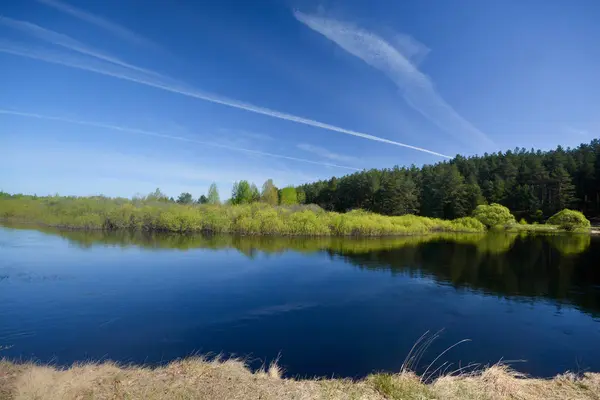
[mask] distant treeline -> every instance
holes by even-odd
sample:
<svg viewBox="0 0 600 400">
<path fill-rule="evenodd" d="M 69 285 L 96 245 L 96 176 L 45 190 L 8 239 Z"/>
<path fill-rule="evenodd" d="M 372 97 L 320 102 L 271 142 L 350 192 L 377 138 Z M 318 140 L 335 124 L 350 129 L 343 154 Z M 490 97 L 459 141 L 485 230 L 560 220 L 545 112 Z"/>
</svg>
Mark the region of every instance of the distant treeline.
<svg viewBox="0 0 600 400">
<path fill-rule="evenodd" d="M 245 180 L 234 183 L 232 190 L 231 197 L 223 204 L 234 205 L 239 205 L 260 202 L 274 206 L 281 205 L 288 205 L 305 204 L 305 197 L 300 189 L 290 186 L 280 189 L 275 186 L 272 179 L 268 179 L 263 185 L 260 191 L 256 185 Z M 153 192 L 145 196 L 137 195 L 133 197 L 133 201 L 156 201 L 165 203 L 174 202 L 185 205 L 196 204 L 204 204 L 215 205 L 222 204 L 216 183 L 212 183 L 206 195 L 202 195 L 196 200 L 190 192 L 183 192 L 176 199 L 165 194 L 158 188 Z M 0 192 L 0 197 L 4 196 L 6 197 L 10 196 L 8 193 Z M 19 196 L 14 194 L 12 197 Z"/>
<path fill-rule="evenodd" d="M 326 211 L 345 212 L 358 209 L 390 216 L 411 214 L 440 219 L 451 220 L 472 215 L 478 205 L 496 203 L 507 207 L 517 219 L 533 223 L 541 223 L 559 211 L 568 208 L 580 210 L 589 217 L 600 216 L 600 140 L 595 139 L 588 144 L 583 144 L 574 149 L 559 148 L 548 152 L 521 149 L 466 158 L 460 155 L 449 161 L 417 168 L 416 166 L 386 169 L 371 169 L 338 178 L 329 179 L 294 187 L 277 188 L 269 178 L 260 189 L 253 183 L 243 180 L 235 183 L 230 197 L 224 204 L 241 205 L 261 202 L 273 206 L 292 206 L 298 204 L 316 204 Z M 222 204 L 217 186 L 213 183 L 206 194 L 195 199 L 191 193 L 181 193 L 176 199 L 168 196 L 158 189 L 145 196 L 136 196 L 132 199 L 112 199 L 120 203 L 131 202 L 136 205 L 143 203 L 178 203 L 183 205 L 202 204 L 215 205 Z M 33 200 L 36 196 L 16 195 L 0 192 L 0 199 L 26 197 Z"/>
<path fill-rule="evenodd" d="M 276 188 L 271 179 L 266 181 L 260 190 L 255 184 L 242 180 L 234 185 L 229 204 L 246 204 L 260 201 L 272 205 L 315 204 L 329 211 L 344 212 L 355 209 L 361 209 L 385 215 L 414 214 L 433 218 L 452 219 L 469 216 L 478 205 L 497 203 L 508 207 L 518 219 L 524 218 L 529 222 L 542 222 L 555 213 L 566 208 L 576 209 L 591 217 L 600 216 L 600 140 L 595 139 L 588 144 L 582 144 L 574 149 L 564 149 L 560 146 L 550 151 L 518 149 L 472 157 L 457 156 L 452 160 L 419 168 L 415 166 L 367 170 L 338 178 L 329 179 L 294 187 Z M 182 193 L 177 199 L 169 198 L 158 191 L 150 195 L 165 201 L 175 201 L 182 204 L 197 203 L 220 204 L 217 188 L 213 183 L 208 193 L 195 200 L 190 193 Z"/>
<path fill-rule="evenodd" d="M 352 209 L 363 209 L 387 215 L 415 214 L 437 218 L 452 219 L 470 215 L 477 205 L 487 203 L 499 203 L 509 208 L 516 217 L 526 219 L 530 222 L 541 222 L 558 211 L 567 208 L 579 209 L 588 216 L 600 216 L 600 141 L 596 138 L 589 144 L 583 144 L 574 149 L 557 148 L 548 152 L 522 149 L 466 158 L 458 155 L 450 161 L 418 168 L 413 166 L 407 168 L 373 169 L 345 176 L 303 185 L 297 188 L 307 203 L 316 204 L 327 210 L 340 212 Z"/>
</svg>

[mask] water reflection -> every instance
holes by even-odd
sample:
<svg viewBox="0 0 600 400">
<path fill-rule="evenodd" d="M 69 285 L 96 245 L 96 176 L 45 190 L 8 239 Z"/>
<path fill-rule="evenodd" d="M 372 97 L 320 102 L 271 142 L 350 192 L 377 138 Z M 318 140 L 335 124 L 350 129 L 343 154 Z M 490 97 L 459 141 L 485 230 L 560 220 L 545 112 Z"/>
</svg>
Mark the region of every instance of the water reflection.
<svg viewBox="0 0 600 400">
<path fill-rule="evenodd" d="M 600 314 L 600 271 L 597 267 L 600 263 L 600 253 L 597 247 L 590 249 L 591 238 L 583 236 L 560 237 L 554 236 L 513 236 L 510 247 L 506 246 L 508 238 L 485 238 L 474 246 L 456 244 L 443 240 L 431 241 L 420 246 L 372 252 L 368 254 L 344 254 L 344 258 L 349 262 L 362 268 L 375 269 L 388 269 L 395 273 L 424 273 L 441 283 L 448 283 L 457 287 L 466 287 L 501 296 L 523 296 L 535 298 L 546 298 L 561 302 L 571 303 L 583 310 L 596 315 Z M 493 247 L 494 251 L 490 251 L 489 243 L 497 243 L 499 247 Z"/>
<path fill-rule="evenodd" d="M 418 236 L 409 236 L 374 238 L 338 237 L 295 237 L 215 235 L 159 233 L 161 232 L 147 233 L 127 230 L 110 232 L 100 231 L 84 231 L 64 230 L 48 227 L 37 227 L 39 231 L 58 235 L 83 248 L 101 244 L 125 247 L 134 246 L 145 248 L 173 249 L 186 250 L 196 248 L 221 249 L 234 248 L 250 256 L 256 251 L 271 253 L 278 253 L 290 250 L 301 252 L 311 252 L 327 250 L 357 253 L 411 246 L 443 240 L 459 244 L 474 245 L 479 253 L 501 254 L 509 250 L 517 239 L 536 236 L 551 243 L 563 256 L 574 255 L 585 252 L 591 244 L 591 236 L 582 234 L 533 235 L 525 233 L 492 232 L 487 234 L 478 234 L 442 233 Z M 32 229 L 31 225 L 6 225 L 12 228 L 21 229 Z"/>
<path fill-rule="evenodd" d="M 450 284 L 458 288 L 464 287 L 500 296 L 521 296 L 535 298 L 545 298 L 574 305 L 586 312 L 596 315 L 600 314 L 600 257 L 600 241 L 587 235 L 575 234 L 534 235 L 497 232 L 485 234 L 466 234 L 444 233 L 421 236 L 362 238 L 321 237 L 316 238 L 218 235 L 192 235 L 132 232 L 72 231 L 43 228 L 44 232 L 59 235 L 77 246 L 84 248 L 100 245 L 127 247 L 135 246 L 147 249 L 235 249 L 253 259 L 259 252 L 270 254 L 292 251 L 304 253 L 325 252 L 332 257 L 339 257 L 360 268 L 389 270 L 393 273 L 424 274 L 429 275 L 439 283 Z"/>
<path fill-rule="evenodd" d="M 526 373 L 547 376 L 573 369 L 600 370 L 598 343 L 600 339 L 600 238 L 581 235 L 533 236 L 503 233 L 458 235 L 450 234 L 372 239 L 252 237 L 93 232 L 44 230 L 48 235 L 32 231 L 30 225 L 23 230 L 0 229 L 0 345 L 12 346 L 2 356 L 68 365 L 73 361 L 107 359 L 128 363 L 160 363 L 197 352 L 257 357 L 266 362 L 282 354 L 282 364 L 291 375 L 357 377 L 376 371 L 397 371 L 416 339 L 425 332 L 446 328 L 444 336 L 423 358 L 424 365 L 453 344 L 468 337 L 474 341 L 444 355 L 444 361 L 494 363 L 500 359 L 529 361 L 514 367 Z"/>
</svg>

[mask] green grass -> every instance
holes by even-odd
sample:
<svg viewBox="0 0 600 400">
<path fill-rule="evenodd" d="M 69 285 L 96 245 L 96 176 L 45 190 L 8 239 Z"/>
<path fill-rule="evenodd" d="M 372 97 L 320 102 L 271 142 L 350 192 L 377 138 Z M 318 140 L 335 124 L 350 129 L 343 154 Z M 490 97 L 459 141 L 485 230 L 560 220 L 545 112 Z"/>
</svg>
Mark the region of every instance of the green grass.
<svg viewBox="0 0 600 400">
<path fill-rule="evenodd" d="M 381 394 L 387 399 L 396 400 L 415 400 L 434 399 L 435 397 L 430 388 L 408 373 L 403 374 L 391 374 L 381 373 L 372 375 L 368 379 L 369 383 Z"/>
<path fill-rule="evenodd" d="M 231 206 L 199 205 L 183 205 L 171 203 L 97 197 L 43 197 L 23 196 L 0 199 L 0 218 L 6 221 L 27 222 L 72 229 L 97 230 L 115 230 L 124 229 L 145 231 L 234 233 L 248 235 L 338 236 L 376 236 L 425 234 L 435 232 L 484 232 L 486 227 L 471 217 L 449 221 L 411 215 L 395 216 L 385 216 L 359 210 L 343 213 L 327 212 L 315 206 L 274 207 L 261 203 Z"/>
</svg>

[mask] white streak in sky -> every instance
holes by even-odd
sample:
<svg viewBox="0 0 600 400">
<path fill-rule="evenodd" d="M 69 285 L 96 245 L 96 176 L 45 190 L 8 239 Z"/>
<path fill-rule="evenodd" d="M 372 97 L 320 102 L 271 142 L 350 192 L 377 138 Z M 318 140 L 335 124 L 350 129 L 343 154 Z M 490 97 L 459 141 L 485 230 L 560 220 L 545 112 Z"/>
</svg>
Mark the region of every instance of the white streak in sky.
<svg viewBox="0 0 600 400">
<path fill-rule="evenodd" d="M 37 1 L 81 20 L 97 26 L 123 39 L 135 44 L 153 48 L 158 48 L 158 46 L 152 42 L 138 34 L 128 29 L 117 24 L 67 4 L 57 0 L 39 0 Z"/>
<path fill-rule="evenodd" d="M 98 50 L 92 48 L 74 39 L 67 35 L 50 30 L 29 22 L 16 20 L 6 17 L 0 16 L 0 24 L 25 33 L 55 45 L 63 47 L 76 52 L 103 60 L 120 66 L 151 75 L 160 76 L 156 72 L 127 63 L 115 57 L 105 54 Z"/>
<path fill-rule="evenodd" d="M 73 57 L 67 54 L 59 54 L 37 49 L 29 49 L 8 41 L 0 41 L 0 52 L 21 56 L 89 71 L 137 83 L 190 97 L 255 113 L 310 126 L 384 143 L 415 150 L 446 158 L 452 157 L 427 149 L 410 145 L 361 132 L 343 128 L 333 125 L 289 114 L 216 95 L 196 90 L 186 85 L 172 81 L 168 83 L 149 76 L 134 74 L 128 69 L 115 70 L 110 64 L 94 63 L 89 60 Z M 160 76 L 163 80 L 168 78 Z"/>
<path fill-rule="evenodd" d="M 475 141 L 488 146 L 493 144 L 488 137 L 460 115 L 437 93 L 430 78 L 421 72 L 416 66 L 423 52 L 416 41 L 411 42 L 401 35 L 398 39 L 396 47 L 373 33 L 350 24 L 333 19 L 303 13 L 295 10 L 294 14 L 297 20 L 371 66 L 385 73 L 403 92 L 404 98 L 410 106 L 423 115 L 439 127 L 460 139 L 468 143 Z"/>
<path fill-rule="evenodd" d="M 298 148 L 304 151 L 312 153 L 320 157 L 340 162 L 357 162 L 358 160 L 354 157 L 344 155 L 332 152 L 326 149 L 321 147 L 302 143 L 297 145 L 297 149 Z"/>
<path fill-rule="evenodd" d="M 237 147 L 183 137 L 156 132 L 107 124 L 95 122 L 78 120 L 32 113 L 15 111 L 12 110 L 0 109 L 0 114 L 10 115 L 56 121 L 82 125 L 118 131 L 162 138 L 204 145 L 231 150 L 244 152 L 246 153 L 283 159 L 307 163 L 324 166 L 359 171 L 362 169 L 337 164 L 320 162 L 294 157 L 287 156 L 249 149 Z"/>
</svg>

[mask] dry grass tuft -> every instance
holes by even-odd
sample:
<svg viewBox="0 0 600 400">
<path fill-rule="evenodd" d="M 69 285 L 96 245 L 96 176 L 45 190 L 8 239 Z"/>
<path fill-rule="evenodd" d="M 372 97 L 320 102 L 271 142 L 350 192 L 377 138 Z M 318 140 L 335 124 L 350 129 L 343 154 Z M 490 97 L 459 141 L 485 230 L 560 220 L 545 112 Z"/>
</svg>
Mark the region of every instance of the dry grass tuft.
<svg viewBox="0 0 600 400">
<path fill-rule="evenodd" d="M 587 374 L 581 378 L 570 374 L 560 375 L 551 380 L 531 379 L 519 375 L 503 366 L 494 366 L 473 374 L 458 376 L 443 376 L 428 384 L 423 383 L 419 377 L 409 372 L 394 374 L 376 374 L 359 381 L 340 379 L 313 379 L 299 380 L 283 378 L 281 369 L 275 364 L 253 374 L 240 360 L 208 360 L 201 358 L 192 358 L 173 362 L 154 369 L 134 366 L 121 366 L 111 363 L 77 365 L 65 370 L 30 364 L 15 364 L 0 360 L 0 400 L 55 400 L 112 399 L 177 400 L 190 399 L 239 400 L 260 399 L 267 400 L 306 399 L 427 400 L 431 399 L 466 400 L 600 400 L 600 374 Z"/>
<path fill-rule="evenodd" d="M 477 375 L 452 377 L 448 376 L 437 379 L 432 385 L 433 390 L 442 398 L 455 399 L 481 399 L 498 400 L 503 399 L 532 400 L 600 400 L 600 374 L 587 374 L 581 378 L 571 374 L 559 375 L 552 379 L 537 379 L 529 378 L 510 370 L 507 366 L 497 365 L 486 369 Z"/>
<path fill-rule="evenodd" d="M 11 396 L 15 389 L 16 380 L 20 374 L 23 367 L 9 362 L 4 360 L 0 359 L 0 400 L 3 400 L 12 398 Z"/>
</svg>

